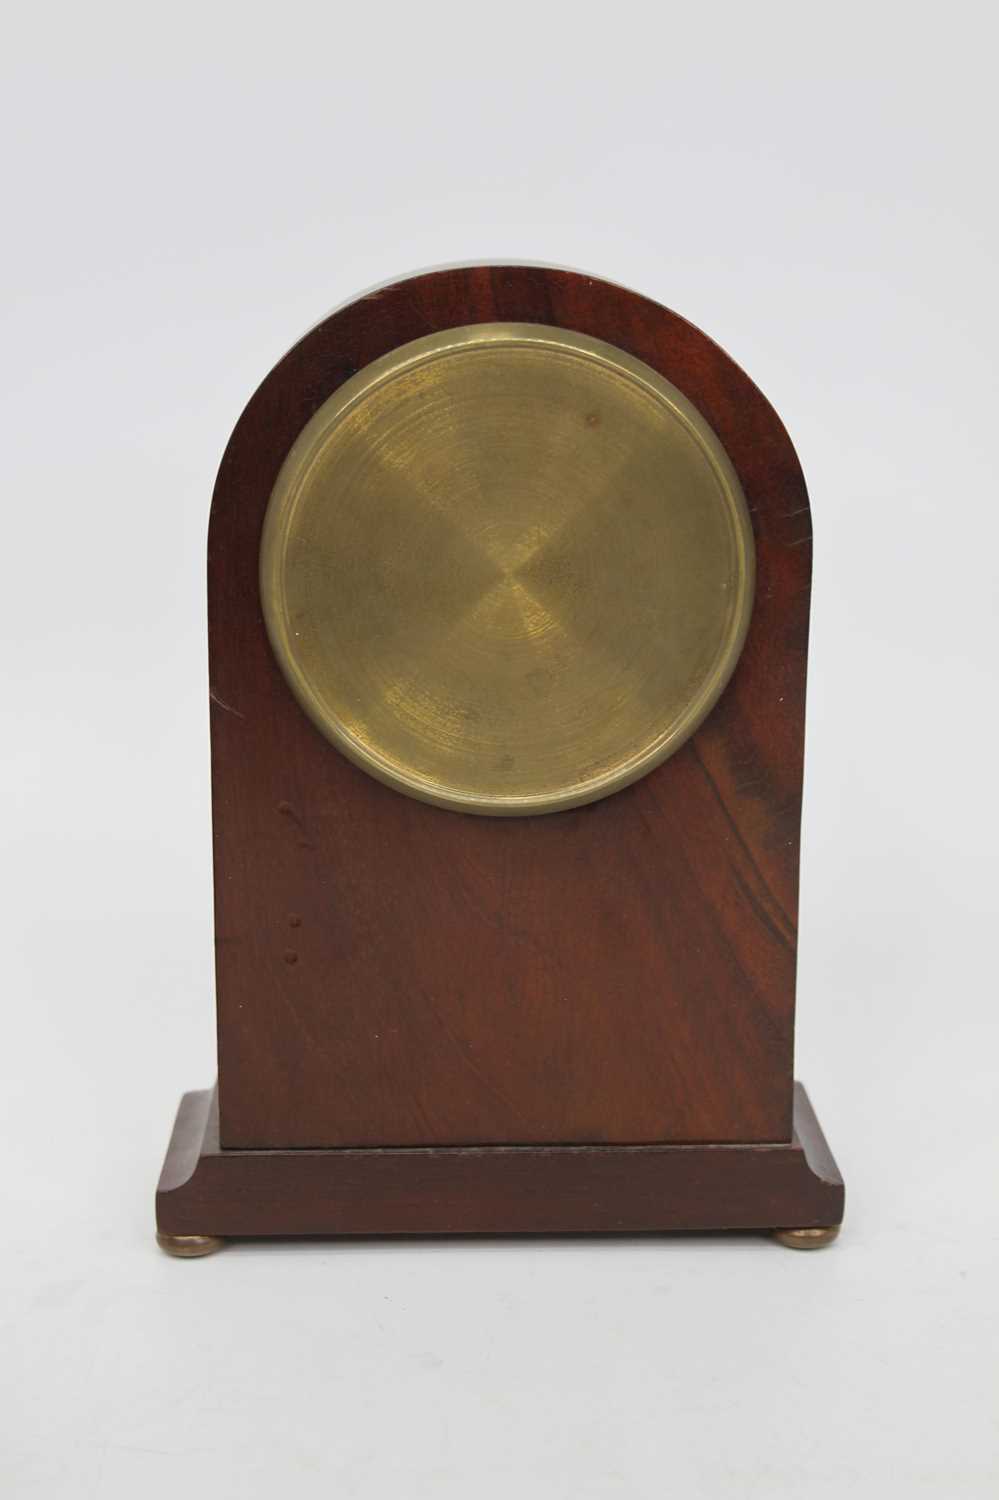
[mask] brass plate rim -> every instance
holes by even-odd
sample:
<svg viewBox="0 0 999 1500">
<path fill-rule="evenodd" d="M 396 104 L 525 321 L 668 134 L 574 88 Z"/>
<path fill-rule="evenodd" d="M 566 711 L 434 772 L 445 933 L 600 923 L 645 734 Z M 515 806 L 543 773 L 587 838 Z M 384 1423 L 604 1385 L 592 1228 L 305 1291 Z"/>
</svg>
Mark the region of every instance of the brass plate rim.
<svg viewBox="0 0 999 1500">
<path fill-rule="evenodd" d="M 533 816 L 566 811 L 598 801 L 638 781 L 677 752 L 698 729 L 720 699 L 741 657 L 751 618 L 755 587 L 755 540 L 748 506 L 737 474 L 717 434 L 697 407 L 671 382 L 641 360 L 605 340 L 547 324 L 494 322 L 451 327 L 406 343 L 378 357 L 348 379 L 323 402 L 298 435 L 279 470 L 266 508 L 259 555 L 259 590 L 266 631 L 278 665 L 297 702 L 321 734 L 351 762 L 382 783 L 414 799 L 448 811 L 500 817 Z M 479 794 L 462 791 L 414 772 L 402 774 L 396 763 L 369 744 L 358 741 L 343 724 L 332 717 L 312 687 L 295 654 L 291 628 L 284 609 L 283 560 L 297 500 L 332 428 L 377 388 L 412 371 L 414 367 L 458 351 L 486 350 L 495 345 L 548 348 L 586 358 L 625 374 L 672 410 L 711 464 L 727 507 L 736 556 L 737 597 L 725 646 L 699 690 L 660 737 L 604 773 L 555 793 Z"/>
</svg>

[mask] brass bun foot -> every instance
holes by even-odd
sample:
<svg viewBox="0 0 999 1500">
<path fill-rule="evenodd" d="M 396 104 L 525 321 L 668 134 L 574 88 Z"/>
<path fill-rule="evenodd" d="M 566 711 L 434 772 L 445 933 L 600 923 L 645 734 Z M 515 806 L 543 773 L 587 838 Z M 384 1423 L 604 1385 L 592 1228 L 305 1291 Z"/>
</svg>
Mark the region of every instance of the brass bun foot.
<svg viewBox="0 0 999 1500">
<path fill-rule="evenodd" d="M 786 1247 L 799 1250 L 812 1250 L 821 1248 L 830 1244 L 837 1238 L 840 1229 L 839 1225 L 825 1227 L 793 1229 L 777 1229 L 772 1232 L 775 1239 Z"/>
<path fill-rule="evenodd" d="M 170 1255 L 181 1258 L 196 1258 L 211 1254 L 222 1248 L 225 1242 L 223 1238 L 209 1235 L 174 1235 L 157 1232 L 156 1239 L 160 1248 Z"/>
</svg>

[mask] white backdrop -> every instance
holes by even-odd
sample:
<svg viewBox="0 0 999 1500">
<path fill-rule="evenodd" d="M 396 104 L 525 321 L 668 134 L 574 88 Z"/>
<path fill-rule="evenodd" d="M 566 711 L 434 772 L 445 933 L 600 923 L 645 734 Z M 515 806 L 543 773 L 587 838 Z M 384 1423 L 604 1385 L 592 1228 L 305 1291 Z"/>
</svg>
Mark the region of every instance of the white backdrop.
<svg viewBox="0 0 999 1500">
<path fill-rule="evenodd" d="M 997 679 L 995 41 L 990 6 L 642 6 L 570 6 L 35 5 L 7 18 L 3 59 L 4 716 L 2 1167 L 0 1472 L 12 1497 L 357 1497 L 361 1500 L 831 1496 L 986 1497 L 995 1486 L 996 1166 Z M 816 540 L 801 926 L 798 1063 L 848 1182 L 847 1226 L 836 1248 L 808 1257 L 749 1239 L 238 1246 L 202 1263 L 169 1261 L 152 1243 L 152 1192 L 180 1091 L 209 1084 L 214 1066 L 204 571 L 207 507 L 220 451 L 248 395 L 291 341 L 333 306 L 373 283 L 435 263 L 506 258 L 565 263 L 627 284 L 681 311 L 726 347 L 773 400 L 791 432 L 811 484 Z"/>
</svg>

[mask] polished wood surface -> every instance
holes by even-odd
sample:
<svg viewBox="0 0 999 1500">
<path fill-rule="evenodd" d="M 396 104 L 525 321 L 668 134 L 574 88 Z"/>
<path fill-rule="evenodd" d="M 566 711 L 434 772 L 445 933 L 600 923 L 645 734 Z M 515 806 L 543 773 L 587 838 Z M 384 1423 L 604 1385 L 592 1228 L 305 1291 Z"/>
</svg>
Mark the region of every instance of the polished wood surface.
<svg viewBox="0 0 999 1500">
<path fill-rule="evenodd" d="M 421 1146 L 508 1143 L 786 1142 L 790 1141 L 800 803 L 811 544 L 808 502 L 795 452 L 773 408 L 727 355 L 685 320 L 632 292 L 573 273 L 533 267 L 490 267 L 433 272 L 372 293 L 323 321 L 280 362 L 249 403 L 223 458 L 212 509 L 208 569 L 221 1139 L 226 1147 Z M 495 820 L 428 807 L 373 780 L 330 747 L 293 699 L 268 645 L 258 595 L 258 556 L 264 511 L 281 462 L 305 423 L 345 378 L 402 342 L 452 326 L 488 321 L 543 322 L 605 339 L 652 366 L 695 404 L 719 435 L 740 478 L 754 523 L 757 597 L 743 656 L 723 697 L 691 741 L 643 780 L 599 803 L 546 817 Z"/>
<path fill-rule="evenodd" d="M 843 1215 L 844 1185 L 801 1085 L 795 1088 L 793 1133 L 785 1145 L 697 1146 L 503 1147 L 246 1151 L 219 1148 L 215 1091 L 187 1093 L 181 1103 L 157 1192 L 157 1224 L 160 1235 L 232 1236 L 535 1233 L 814 1228 L 838 1226 Z"/>
</svg>

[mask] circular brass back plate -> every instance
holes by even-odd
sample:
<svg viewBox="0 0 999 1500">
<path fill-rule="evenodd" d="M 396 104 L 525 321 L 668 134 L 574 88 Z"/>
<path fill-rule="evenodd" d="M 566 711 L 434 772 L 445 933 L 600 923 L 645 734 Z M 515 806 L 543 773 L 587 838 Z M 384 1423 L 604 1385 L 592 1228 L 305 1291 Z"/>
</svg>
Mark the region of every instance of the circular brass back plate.
<svg viewBox="0 0 999 1500">
<path fill-rule="evenodd" d="M 447 330 L 409 343 L 372 363 L 334 393 L 305 427 L 282 467 L 269 503 L 261 551 L 261 597 L 272 648 L 299 702 L 321 731 L 354 762 L 400 791 L 447 808 L 486 814 L 544 814 L 601 798 L 645 774 L 679 747 L 715 704 L 739 657 L 752 605 L 754 558 L 751 524 L 737 477 L 715 433 L 683 395 L 648 366 L 610 345 L 574 332 L 533 324 L 488 324 Z"/>
</svg>

